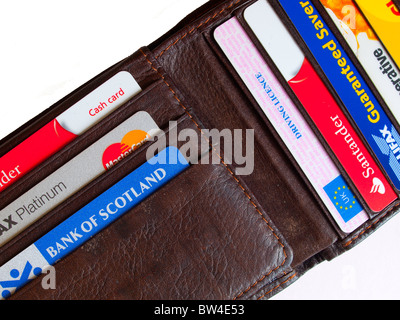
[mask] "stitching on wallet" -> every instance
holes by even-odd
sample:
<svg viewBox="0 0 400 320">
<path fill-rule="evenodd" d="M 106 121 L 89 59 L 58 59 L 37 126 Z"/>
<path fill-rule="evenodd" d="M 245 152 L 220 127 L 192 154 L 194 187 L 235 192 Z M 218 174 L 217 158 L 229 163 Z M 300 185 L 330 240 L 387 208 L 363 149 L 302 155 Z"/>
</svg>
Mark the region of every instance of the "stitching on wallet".
<svg viewBox="0 0 400 320">
<path fill-rule="evenodd" d="M 293 279 L 297 276 L 297 273 L 294 274 L 286 280 L 283 282 L 279 284 L 263 295 L 256 299 L 259 300 L 263 299 L 263 298 L 271 293 L 280 287 Z"/>
<path fill-rule="evenodd" d="M 141 52 L 154 71 L 158 74 L 169 89 L 172 93 L 174 97 L 178 102 L 180 106 L 181 106 L 203 136 L 204 138 L 210 145 L 221 160 L 222 163 L 225 167 L 249 200 L 261 217 L 264 222 L 265 222 L 272 233 L 277 240 L 279 245 L 282 247 L 284 256 L 285 257 L 282 263 L 275 268 L 270 271 L 265 275 L 244 291 L 234 298 L 234 300 L 238 299 L 266 278 L 273 272 L 277 270 L 282 267 L 285 263 L 288 257 L 285 248 L 280 239 L 262 213 L 249 194 L 246 190 L 242 185 L 240 181 L 233 172 L 224 161 L 221 155 L 220 156 L 215 148 L 210 142 L 197 122 L 194 118 L 190 113 L 186 107 L 178 97 L 176 93 L 168 82 L 165 78 L 154 65 L 149 59 L 145 52 L 141 48 L 140 50 Z"/>
<path fill-rule="evenodd" d="M 235 5 L 242 1 L 243 0 L 238 0 L 232 3 L 228 6 L 222 9 L 218 12 L 213 15 L 206 20 L 201 23 L 196 27 L 194 27 L 189 31 L 185 33 L 182 37 L 177 39 L 176 41 L 171 44 L 165 49 L 157 56 L 156 55 L 156 59 L 160 58 L 163 54 L 169 50 L 179 42 L 198 29 L 209 22 L 210 21 L 214 19 L 220 15 L 225 11 L 229 9 Z"/>
<path fill-rule="evenodd" d="M 395 211 L 400 205 L 400 204 L 399 204 L 394 207 L 388 212 L 381 217 L 376 221 L 367 227 L 364 228 L 364 230 L 351 239 L 346 243 L 344 245 L 345 248 L 349 246 L 360 237 L 364 234 L 370 229 L 381 221 L 387 216 Z"/>
</svg>

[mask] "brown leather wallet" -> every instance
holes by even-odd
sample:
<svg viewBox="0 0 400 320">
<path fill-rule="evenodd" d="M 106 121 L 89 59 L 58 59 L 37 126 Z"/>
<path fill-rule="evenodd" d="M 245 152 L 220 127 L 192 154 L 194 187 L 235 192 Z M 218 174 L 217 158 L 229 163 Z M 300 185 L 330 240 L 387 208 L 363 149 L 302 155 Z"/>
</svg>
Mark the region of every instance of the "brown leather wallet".
<svg viewBox="0 0 400 320">
<path fill-rule="evenodd" d="M 331 260 L 354 247 L 397 213 L 397 204 L 376 215 L 351 234 L 345 234 L 339 229 L 290 154 L 268 122 L 212 37 L 213 30 L 223 22 L 235 15 L 241 21 L 244 9 L 256 1 L 252 0 L 212 0 L 191 14 L 161 38 L 105 71 L 73 92 L 2 141 L 0 145 L 0 155 L 5 153 L 120 71 L 129 71 L 144 90 L 111 115 L 40 165 L 2 194 L 0 207 L 4 207 L 85 149 L 136 112 L 146 110 L 163 130 L 167 131 L 169 121 L 178 121 L 178 129 L 192 128 L 200 133 L 206 129 L 255 129 L 254 172 L 247 176 L 235 175 L 236 163 L 201 164 L 192 166 L 71 254 L 56 264 L 57 286 L 55 290 L 44 290 L 41 285 L 40 276 L 12 295 L 11 300 L 40 299 L 69 299 L 202 300 L 246 300 L 267 299 L 278 293 L 322 261 Z M 146 146 L 132 154 L 100 177 L 93 181 L 16 237 L 0 249 L 0 265 L 2 265 L 115 184 L 146 161 Z M 211 145 L 208 157 L 214 156 L 215 152 Z"/>
</svg>

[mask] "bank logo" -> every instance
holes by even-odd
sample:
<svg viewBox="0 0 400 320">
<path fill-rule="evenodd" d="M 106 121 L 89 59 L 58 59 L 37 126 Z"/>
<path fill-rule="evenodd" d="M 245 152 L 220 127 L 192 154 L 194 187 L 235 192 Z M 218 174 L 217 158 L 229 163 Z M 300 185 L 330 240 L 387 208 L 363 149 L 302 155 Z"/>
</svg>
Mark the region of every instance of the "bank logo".
<svg viewBox="0 0 400 320">
<path fill-rule="evenodd" d="M 0 286 L 2 287 L 1 298 L 6 299 L 11 296 L 12 292 L 17 290 L 25 285 L 32 276 L 38 277 L 42 273 L 42 269 L 37 267 L 38 268 L 33 268 L 30 262 L 28 260 L 21 274 L 20 270 L 14 269 L 10 271 L 10 280 L 6 281 L 1 281 Z"/>
<path fill-rule="evenodd" d="M 373 181 L 373 185 L 370 193 L 379 193 L 383 195 L 386 192 L 385 187 L 380 179 L 376 178 L 374 178 Z"/>
<path fill-rule="evenodd" d="M 102 159 L 103 165 L 105 170 L 109 170 L 116 164 L 133 152 L 139 148 L 146 142 L 150 139 L 150 135 L 146 132 L 141 130 L 133 130 L 124 136 L 121 142 L 113 144 L 106 149 L 103 155 Z"/>
<path fill-rule="evenodd" d="M 324 188 L 325 191 L 336 208 L 346 223 L 356 216 L 359 213 L 364 209 L 361 206 L 353 193 L 350 189 L 345 181 L 341 175 Z"/>
<path fill-rule="evenodd" d="M 372 136 L 380 150 L 384 155 L 388 156 L 389 161 L 389 165 L 393 171 L 399 181 L 400 179 L 400 137 L 393 125 L 390 130 L 385 124 L 385 127 L 379 132 L 383 135 L 380 137 L 373 135 Z"/>
</svg>

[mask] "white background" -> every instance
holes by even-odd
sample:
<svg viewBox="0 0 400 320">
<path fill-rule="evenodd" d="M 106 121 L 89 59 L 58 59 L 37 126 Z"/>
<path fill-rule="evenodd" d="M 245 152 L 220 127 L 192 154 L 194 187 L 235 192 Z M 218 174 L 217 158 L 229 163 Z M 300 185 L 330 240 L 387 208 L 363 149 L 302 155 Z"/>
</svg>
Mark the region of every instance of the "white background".
<svg viewBox="0 0 400 320">
<path fill-rule="evenodd" d="M 1 1 L 0 8 L 1 15 L 0 24 L 0 138 L 4 137 L 84 83 L 105 69 L 128 56 L 142 46 L 147 45 L 162 35 L 188 14 L 207 1 L 204 0 L 154 0 L 138 1 L 70 0 L 66 1 L 30 0 Z M 360 245 L 331 262 L 322 263 L 275 297 L 274 300 L 285 299 L 400 299 L 400 217 L 395 217 Z"/>
</svg>

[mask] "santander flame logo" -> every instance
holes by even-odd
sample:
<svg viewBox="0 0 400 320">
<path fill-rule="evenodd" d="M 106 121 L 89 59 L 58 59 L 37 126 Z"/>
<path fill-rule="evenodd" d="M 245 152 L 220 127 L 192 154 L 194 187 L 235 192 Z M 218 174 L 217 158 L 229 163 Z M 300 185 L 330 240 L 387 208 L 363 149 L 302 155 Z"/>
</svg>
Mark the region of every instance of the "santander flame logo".
<svg viewBox="0 0 400 320">
<path fill-rule="evenodd" d="M 146 132 L 141 130 L 134 130 L 125 135 L 121 142 L 113 144 L 107 148 L 103 154 L 102 162 L 105 169 L 108 170 L 112 168 L 116 164 L 143 145 L 146 142 L 150 139 L 150 135 Z"/>
<path fill-rule="evenodd" d="M 370 193 L 379 193 L 383 195 L 386 192 L 385 187 L 381 180 L 377 178 L 374 178 L 373 181 L 373 185 Z"/>
</svg>

